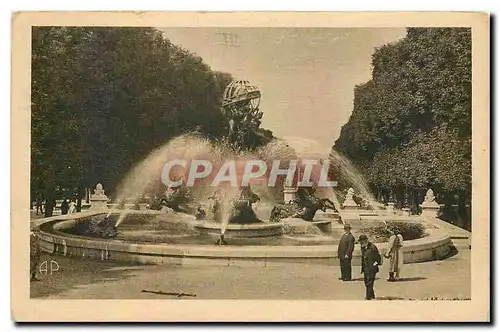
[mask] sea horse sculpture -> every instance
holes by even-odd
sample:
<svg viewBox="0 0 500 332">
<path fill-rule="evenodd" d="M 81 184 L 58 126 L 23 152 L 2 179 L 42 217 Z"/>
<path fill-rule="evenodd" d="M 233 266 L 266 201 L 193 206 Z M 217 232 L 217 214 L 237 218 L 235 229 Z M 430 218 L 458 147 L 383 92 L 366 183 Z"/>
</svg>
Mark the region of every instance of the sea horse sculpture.
<svg viewBox="0 0 500 332">
<path fill-rule="evenodd" d="M 240 189 L 240 194 L 238 198 L 232 202 L 233 206 L 232 207 L 231 214 L 229 218 L 229 223 L 255 223 L 262 222 L 257 217 L 252 207 L 253 203 L 260 201 L 260 197 L 251 190 L 250 186 L 245 186 Z"/>
<path fill-rule="evenodd" d="M 289 217 L 300 218 L 306 221 L 312 221 L 317 211 L 320 210 L 324 212 L 328 209 L 338 212 L 331 200 L 327 198 L 320 198 L 315 195 L 315 188 L 310 188 L 300 187 L 297 192 L 297 197 L 295 200 L 282 204 L 276 205 L 271 212 L 270 221 L 273 222 L 279 222 L 281 219 Z"/>
<path fill-rule="evenodd" d="M 239 195 L 227 204 L 230 204 L 229 223 L 234 223 L 245 224 L 262 222 L 257 217 L 252 207 L 253 204 L 260 200 L 259 196 L 253 192 L 250 186 L 241 187 Z M 214 215 L 214 219 L 220 223 L 223 219 L 223 205 L 225 200 L 225 196 L 223 192 L 217 189 L 212 196 L 208 198 L 214 200 L 212 211 Z"/>
<path fill-rule="evenodd" d="M 200 204 L 196 203 L 195 199 L 191 194 L 189 189 L 186 185 L 182 184 L 181 186 L 174 188 L 168 188 L 164 198 L 161 199 L 159 204 L 154 205 L 160 210 L 162 206 L 166 206 L 174 211 L 188 214 L 195 215 L 197 219 L 205 219 L 206 215 L 205 211 Z"/>
</svg>

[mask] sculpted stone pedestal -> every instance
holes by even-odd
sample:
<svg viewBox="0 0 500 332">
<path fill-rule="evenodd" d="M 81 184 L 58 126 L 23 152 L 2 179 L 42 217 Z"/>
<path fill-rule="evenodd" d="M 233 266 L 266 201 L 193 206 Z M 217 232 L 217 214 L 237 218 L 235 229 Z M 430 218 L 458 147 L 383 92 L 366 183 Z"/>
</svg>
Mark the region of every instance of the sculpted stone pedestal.
<svg viewBox="0 0 500 332">
<path fill-rule="evenodd" d="M 295 200 L 298 189 L 295 187 L 284 187 L 283 192 L 284 196 L 284 200 L 285 204 Z"/>
<path fill-rule="evenodd" d="M 387 214 L 391 215 L 395 213 L 395 203 L 393 202 L 388 202 L 387 205 Z"/>
<path fill-rule="evenodd" d="M 93 195 L 90 195 L 90 210 L 106 210 L 107 208 L 108 197 L 104 194 L 104 190 L 102 184 L 98 183 L 95 190 Z"/>
<path fill-rule="evenodd" d="M 433 193 L 432 189 L 429 189 L 426 194 L 424 200 L 420 206 L 421 206 L 422 210 L 422 215 L 423 217 L 436 218 L 440 209 L 440 205 L 435 201 L 435 197 Z"/>
<path fill-rule="evenodd" d="M 359 207 L 357 203 L 355 202 L 353 197 L 354 195 L 354 190 L 353 188 L 349 188 L 347 193 L 346 198 L 342 205 L 342 206 L 344 209 L 345 210 L 355 210 L 359 209 Z"/>
</svg>

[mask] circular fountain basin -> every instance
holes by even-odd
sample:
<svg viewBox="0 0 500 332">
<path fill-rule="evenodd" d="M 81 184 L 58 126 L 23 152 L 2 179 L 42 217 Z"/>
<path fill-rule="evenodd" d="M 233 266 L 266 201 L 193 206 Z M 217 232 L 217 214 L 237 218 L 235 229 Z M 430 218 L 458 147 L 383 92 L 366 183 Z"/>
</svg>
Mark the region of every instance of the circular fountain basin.
<svg viewBox="0 0 500 332">
<path fill-rule="evenodd" d="M 67 229 L 72 227 L 80 220 L 90 218 L 99 214 L 91 210 L 70 215 L 59 216 L 37 220 L 32 223 L 41 249 L 49 253 L 104 260 L 130 261 L 148 264 L 179 264 L 183 265 L 196 264 L 228 266 L 237 265 L 257 265 L 266 266 L 271 264 L 292 263 L 304 263 L 338 265 L 337 246 L 334 241 L 328 242 L 323 234 L 316 237 L 301 234 L 291 240 L 288 234 L 276 236 L 263 236 L 244 238 L 234 237 L 227 246 L 215 246 L 210 236 L 199 235 L 199 242 L 138 242 L 126 237 L 122 238 L 99 238 L 75 235 L 67 232 Z M 448 231 L 438 228 L 427 228 L 428 236 L 404 242 L 404 263 L 419 262 L 446 258 L 454 248 Z M 258 225 L 229 225 L 231 229 L 237 232 L 244 228 L 248 228 L 260 235 L 283 231 L 284 224 L 270 224 L 265 223 Z M 205 225 L 200 229 L 220 234 L 220 225 L 215 225 L 186 218 L 184 223 L 193 228 Z M 160 215 L 158 211 L 134 211 L 139 218 L 131 223 L 139 225 L 148 225 L 148 218 Z M 353 265 L 359 265 L 361 254 L 358 244 L 353 254 Z M 381 253 L 386 251 L 387 243 L 376 243 Z M 192 235 L 192 240 L 196 240 L 196 236 Z M 125 228 L 127 221 L 123 222 Z"/>
<path fill-rule="evenodd" d="M 270 237 L 274 237 L 283 235 L 283 227 L 281 223 L 257 223 L 253 224 L 227 224 L 224 231 L 225 236 L 229 238 L 234 237 L 239 238 Z M 195 224 L 194 229 L 198 231 L 203 235 L 220 235 L 224 227 L 221 223 L 204 222 L 203 223 Z"/>
</svg>

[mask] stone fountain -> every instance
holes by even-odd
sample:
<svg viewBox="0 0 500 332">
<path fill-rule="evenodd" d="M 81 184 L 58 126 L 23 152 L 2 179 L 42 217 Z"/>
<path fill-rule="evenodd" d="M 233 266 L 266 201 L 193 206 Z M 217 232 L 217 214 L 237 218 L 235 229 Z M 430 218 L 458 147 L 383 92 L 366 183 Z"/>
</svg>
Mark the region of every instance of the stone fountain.
<svg viewBox="0 0 500 332">
<path fill-rule="evenodd" d="M 99 182 L 90 198 L 90 211 L 64 216 L 57 219 L 47 218 L 38 222 L 41 246 L 46 252 L 90 258 L 107 259 L 154 264 L 214 264 L 218 265 L 257 264 L 264 266 L 273 262 L 301 262 L 327 264 L 337 264 L 335 246 L 343 231 L 343 224 L 334 222 L 333 213 L 323 213 L 328 209 L 339 212 L 328 198 L 318 198 L 312 189 L 295 186 L 283 188 L 283 201 L 274 206 L 274 198 L 265 208 L 274 207 L 273 211 L 265 216 L 255 213 L 251 205 L 259 200 L 249 187 L 213 193 L 212 211 L 204 211 L 201 205 L 209 194 L 205 191 L 194 198 L 186 187 L 170 188 L 164 198 L 155 199 L 154 209 L 143 211 L 107 209 L 108 198 L 105 194 L 103 187 Z M 225 90 L 222 108 L 229 123 L 228 143 L 233 150 L 227 154 L 220 153 L 220 147 L 188 135 L 182 135 L 173 139 L 154 151 L 127 175 L 118 197 L 133 197 L 135 203 L 145 192 L 152 177 L 157 178 L 161 170 L 155 167 L 165 164 L 165 157 L 173 150 L 183 150 L 183 158 L 194 159 L 198 154 L 191 155 L 191 151 L 202 151 L 212 156 L 219 154 L 224 158 L 234 158 L 235 154 L 255 158 L 247 151 L 243 151 L 242 147 L 249 146 L 247 133 L 258 130 L 262 114 L 259 110 L 260 91 L 246 81 L 232 81 Z M 429 229 L 431 236 L 413 241 L 405 241 L 405 262 L 422 261 L 445 257 L 449 252 L 450 236 Z M 357 225 L 361 226 L 360 210 L 354 199 L 354 190 L 350 187 L 343 205 L 342 218 L 352 213 L 357 219 Z M 435 215 L 439 208 L 430 189 L 422 206 L 425 214 Z M 274 159 L 282 156 L 283 146 L 269 144 L 270 149 L 258 157 Z M 355 259 L 359 262 L 361 252 L 355 251 Z M 357 178 L 353 170 L 351 178 Z"/>
</svg>

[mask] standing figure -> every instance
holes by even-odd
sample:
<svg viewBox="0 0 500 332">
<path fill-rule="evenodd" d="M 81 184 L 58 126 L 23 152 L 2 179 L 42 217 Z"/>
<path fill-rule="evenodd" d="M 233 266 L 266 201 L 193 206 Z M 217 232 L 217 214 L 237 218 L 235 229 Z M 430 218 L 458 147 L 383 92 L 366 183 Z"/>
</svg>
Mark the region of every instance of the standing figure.
<svg viewBox="0 0 500 332">
<path fill-rule="evenodd" d="M 352 270 L 351 265 L 352 255 L 355 245 L 355 239 L 351 232 L 351 225 L 346 223 L 344 226 L 344 230 L 345 232 L 342 236 L 338 245 L 338 257 L 340 261 L 341 275 L 341 280 L 346 281 L 350 281 L 352 278 Z"/>
<path fill-rule="evenodd" d="M 403 259 L 402 248 L 403 247 L 401 234 L 397 234 L 392 230 L 388 230 L 391 234 L 390 238 L 389 238 L 387 251 L 385 257 L 389 259 L 389 276 L 388 281 L 393 282 L 398 278 Z"/>
<path fill-rule="evenodd" d="M 67 214 L 71 214 L 76 212 L 76 204 L 73 200 L 69 203 L 69 207 L 67 212 L 69 213 Z"/>
<path fill-rule="evenodd" d="M 66 215 L 68 213 L 69 209 L 69 203 L 65 197 L 63 201 L 61 204 L 61 213 L 62 215 Z"/>
<path fill-rule="evenodd" d="M 399 233 L 398 232 L 397 236 L 399 240 L 400 244 L 399 253 L 399 266 L 398 270 L 395 274 L 395 278 L 397 281 L 400 277 L 401 269 L 404 263 L 403 254 L 403 249 L 404 243 L 402 235 Z"/>
<path fill-rule="evenodd" d="M 378 248 L 372 243 L 368 240 L 367 236 L 363 234 L 359 236 L 358 242 L 359 242 L 361 246 L 362 260 L 362 268 L 361 273 L 364 274 L 364 281 L 366 289 L 366 294 L 365 299 L 370 300 L 375 299 L 374 286 L 375 279 L 376 275 L 379 271 L 379 266 L 381 263 L 381 257 L 379 253 Z"/>
<path fill-rule="evenodd" d="M 36 276 L 38 267 L 39 265 L 41 253 L 39 248 L 38 241 L 37 237 L 33 231 L 31 231 L 30 234 L 30 275 L 31 281 L 39 281 L 39 280 Z"/>
<path fill-rule="evenodd" d="M 43 215 L 43 199 L 41 195 L 38 195 L 36 199 L 36 213 L 38 216 L 39 212 Z"/>
</svg>

